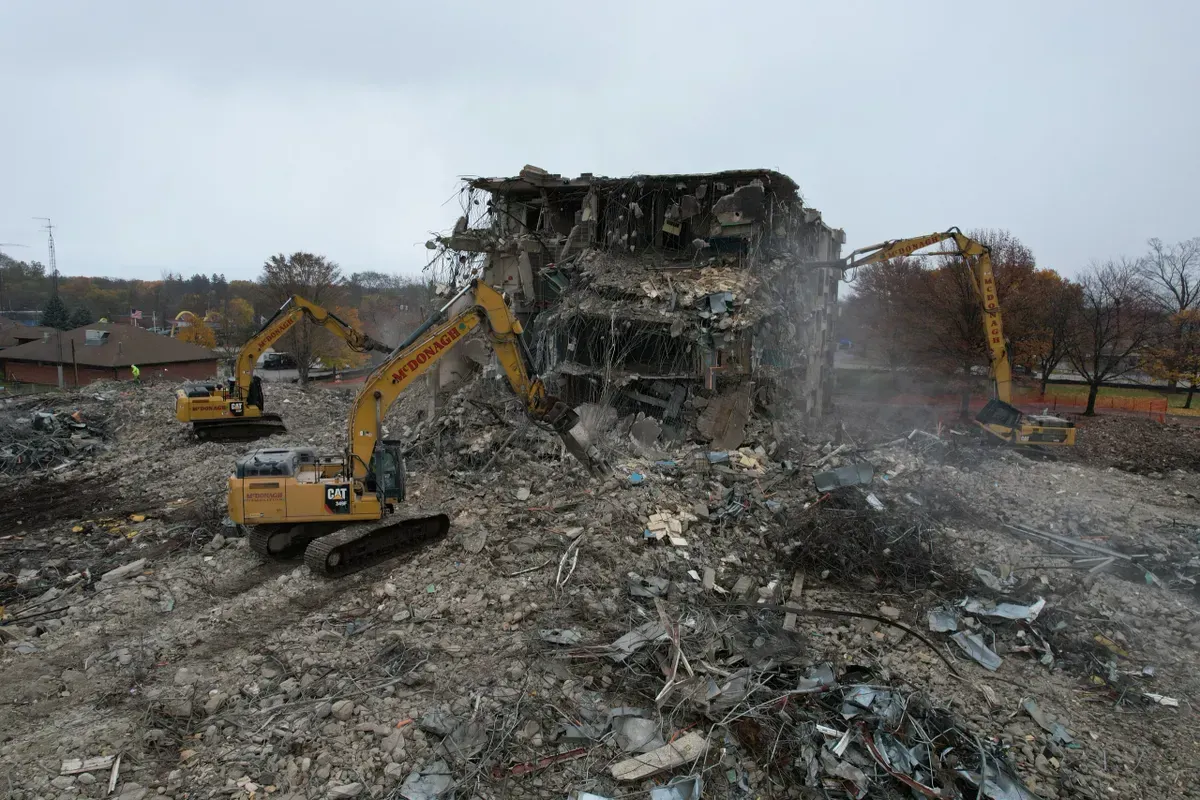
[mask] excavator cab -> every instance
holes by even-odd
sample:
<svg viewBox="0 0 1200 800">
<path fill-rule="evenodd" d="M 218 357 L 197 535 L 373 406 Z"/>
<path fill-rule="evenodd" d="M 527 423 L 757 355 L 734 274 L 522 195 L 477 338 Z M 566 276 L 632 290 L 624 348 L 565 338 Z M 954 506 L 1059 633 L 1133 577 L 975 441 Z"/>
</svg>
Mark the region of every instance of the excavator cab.
<svg viewBox="0 0 1200 800">
<path fill-rule="evenodd" d="M 976 421 L 984 430 L 1002 440 L 1016 445 L 1059 445 L 1070 446 L 1075 444 L 1075 424 L 1066 419 L 1047 414 L 1025 414 L 1015 407 L 993 397 L 976 416 Z"/>
<path fill-rule="evenodd" d="M 372 454 L 365 481 L 368 491 L 373 491 L 378 495 L 381 506 L 391 503 L 399 503 L 405 501 L 405 467 L 403 455 L 403 443 L 397 440 L 381 440 L 376 446 Z"/>
</svg>

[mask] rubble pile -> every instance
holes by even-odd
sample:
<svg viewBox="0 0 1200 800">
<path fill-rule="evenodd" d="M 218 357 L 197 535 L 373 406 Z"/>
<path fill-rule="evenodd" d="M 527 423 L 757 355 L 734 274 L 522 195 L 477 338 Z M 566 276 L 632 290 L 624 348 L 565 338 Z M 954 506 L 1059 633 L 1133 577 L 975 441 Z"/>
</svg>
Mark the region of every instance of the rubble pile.
<svg viewBox="0 0 1200 800">
<path fill-rule="evenodd" d="M 169 390 L 152 384 L 113 399 L 114 428 L 104 457 L 8 483 L 30 501 L 1 530 L 0 750 L 10 766 L 8 793 L 17 798 L 513 798 L 894 797 L 1082 798 L 1187 794 L 1194 773 L 1200 613 L 1195 594 L 1200 523 L 1190 471 L 1153 479 L 1072 460 L 1042 461 L 974 443 L 956 431 L 802 427 L 752 402 L 736 443 L 719 447 L 699 430 L 678 430 L 642 410 L 595 403 L 578 411 L 611 470 L 596 479 L 566 455 L 554 434 L 529 422 L 487 369 L 434 401 L 424 387 L 409 392 L 385 420 L 386 435 L 408 441 L 409 504 L 451 515 L 451 536 L 404 557 L 335 581 L 316 579 L 298 562 L 263 562 L 221 517 L 225 475 L 247 444 L 191 442 L 172 418 Z M 290 429 L 258 446 L 306 443 L 331 452 L 341 447 L 347 391 L 272 386 L 267 399 Z"/>
<path fill-rule="evenodd" d="M 1153 476 L 1162 476 L 1175 470 L 1200 471 L 1200 426 L 1189 421 L 1182 422 L 1170 421 L 1162 423 L 1139 416 L 1112 415 L 1081 419 L 1077 447 L 1081 457 L 1131 472 Z"/>
<path fill-rule="evenodd" d="M 87 403 L 67 407 L 53 401 L 26 398 L 5 404 L 5 413 L 0 418 L 0 475 L 14 476 L 24 473 L 50 469 L 63 470 L 78 461 L 91 459 L 104 450 L 110 427 L 106 395 L 98 394 L 86 398 Z"/>
</svg>

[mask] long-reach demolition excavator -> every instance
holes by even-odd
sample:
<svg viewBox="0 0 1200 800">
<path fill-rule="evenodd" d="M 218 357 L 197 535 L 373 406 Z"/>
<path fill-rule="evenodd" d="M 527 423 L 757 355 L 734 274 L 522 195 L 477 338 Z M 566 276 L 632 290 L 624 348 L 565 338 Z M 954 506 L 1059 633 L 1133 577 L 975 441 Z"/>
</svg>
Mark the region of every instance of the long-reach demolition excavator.
<svg viewBox="0 0 1200 800">
<path fill-rule="evenodd" d="M 292 296 L 280 308 L 242 348 L 236 362 L 234 375 L 224 384 L 186 382 L 176 391 L 176 418 L 181 422 L 190 423 L 197 438 L 211 440 L 250 440 L 286 431 L 281 416 L 264 412 L 264 396 L 261 378 L 253 373 L 261 354 L 300 320 L 306 318 L 341 338 L 356 352 L 373 351 L 390 354 L 390 347 L 364 334 L 322 307 L 298 296 Z"/>
<path fill-rule="evenodd" d="M 926 247 L 945 241 L 952 241 L 956 249 L 943 253 L 961 258 L 981 307 L 985 339 L 988 348 L 993 395 L 976 416 L 975 421 L 984 431 L 1005 442 L 1017 445 L 1075 445 L 1075 424 L 1062 418 L 1046 414 L 1025 414 L 1012 405 L 1012 369 L 1005 337 L 989 247 L 963 234 L 956 226 L 945 231 L 912 238 L 892 240 L 854 250 L 840 264 L 844 271 L 894 258 L 908 256 Z"/>
<path fill-rule="evenodd" d="M 528 372 L 519 337 L 522 327 L 499 292 L 476 280 L 457 294 L 435 315 L 423 324 L 369 374 L 349 410 L 346 451 L 334 456 L 319 455 L 311 448 L 259 450 L 237 459 L 235 473 L 228 479 L 228 512 L 233 522 L 249 527 L 249 543 L 255 551 L 270 558 L 304 554 L 304 561 L 314 573 L 332 578 L 354 571 L 446 534 L 450 521 L 445 514 L 422 515 L 400 511 L 405 498 L 404 442 L 382 439 L 382 420 L 404 390 L 477 327 L 484 328 L 513 392 L 524 401 L 527 413 L 536 421 L 550 424 L 570 451 L 592 470 L 599 465 L 598 454 L 575 429 L 579 416 L 557 398 L 549 396 L 542 381 Z"/>
</svg>

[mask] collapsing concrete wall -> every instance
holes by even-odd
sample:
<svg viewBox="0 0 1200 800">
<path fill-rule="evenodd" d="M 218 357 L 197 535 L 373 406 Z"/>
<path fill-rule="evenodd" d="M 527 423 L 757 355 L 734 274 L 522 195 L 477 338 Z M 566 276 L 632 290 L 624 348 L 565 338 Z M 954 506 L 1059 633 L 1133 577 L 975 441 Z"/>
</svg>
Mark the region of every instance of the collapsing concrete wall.
<svg viewBox="0 0 1200 800">
<path fill-rule="evenodd" d="M 504 289 L 530 335 L 538 367 L 569 402 L 597 401 L 653 415 L 672 425 L 690 418 L 706 438 L 717 439 L 753 405 L 793 408 L 813 420 L 825 411 L 832 386 L 833 327 L 840 271 L 828 265 L 839 256 L 845 234 L 824 224 L 818 212 L 803 205 L 796 184 L 786 176 L 766 169 L 708 174 L 638 176 L 614 180 L 586 174 L 571 180 L 528 166 L 515 178 L 471 180 L 464 188 L 466 214 L 451 233 L 429 244 L 450 254 L 450 279 L 481 268 L 485 282 Z"/>
</svg>

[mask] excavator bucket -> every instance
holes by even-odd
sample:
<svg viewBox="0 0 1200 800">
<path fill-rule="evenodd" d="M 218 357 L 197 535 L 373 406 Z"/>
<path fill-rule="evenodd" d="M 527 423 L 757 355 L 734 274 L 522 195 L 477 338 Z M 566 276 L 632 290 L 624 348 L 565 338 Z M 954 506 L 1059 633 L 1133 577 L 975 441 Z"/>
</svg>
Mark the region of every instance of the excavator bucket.
<svg viewBox="0 0 1200 800">
<path fill-rule="evenodd" d="M 550 411 L 543 418 L 552 426 L 570 453 L 594 475 L 604 472 L 607 466 L 600 452 L 590 441 L 585 427 L 579 424 L 580 420 L 578 414 L 564 403 L 551 397 Z"/>
</svg>

